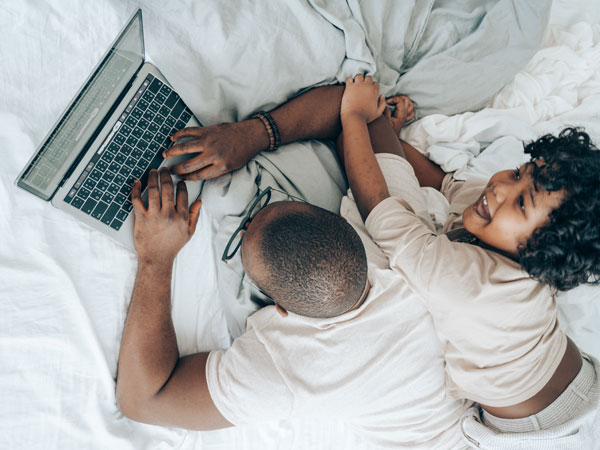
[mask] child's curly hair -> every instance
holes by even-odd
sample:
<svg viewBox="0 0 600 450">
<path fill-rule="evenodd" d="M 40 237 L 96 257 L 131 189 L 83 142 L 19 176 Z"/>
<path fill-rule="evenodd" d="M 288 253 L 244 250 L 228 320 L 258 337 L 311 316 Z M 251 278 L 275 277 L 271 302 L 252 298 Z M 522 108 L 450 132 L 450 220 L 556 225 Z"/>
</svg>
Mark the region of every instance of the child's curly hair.
<svg viewBox="0 0 600 450">
<path fill-rule="evenodd" d="M 558 136 L 546 135 L 525 146 L 525 152 L 531 155 L 532 161 L 543 160 L 543 164 L 535 166 L 531 176 L 536 187 L 549 191 L 564 190 L 565 196 L 560 206 L 550 214 L 548 225 L 537 229 L 527 243 L 519 247 L 519 260 L 523 268 L 534 278 L 560 291 L 571 289 L 583 283 L 600 284 L 600 152 L 592 143 L 588 134 L 576 128 L 566 128 Z"/>
</svg>

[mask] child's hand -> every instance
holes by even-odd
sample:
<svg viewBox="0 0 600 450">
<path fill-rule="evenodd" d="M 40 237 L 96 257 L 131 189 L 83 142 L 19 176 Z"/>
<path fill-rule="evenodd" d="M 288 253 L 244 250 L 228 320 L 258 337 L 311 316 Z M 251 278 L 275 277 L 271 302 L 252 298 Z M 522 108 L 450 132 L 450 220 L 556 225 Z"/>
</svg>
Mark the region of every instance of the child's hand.
<svg viewBox="0 0 600 450">
<path fill-rule="evenodd" d="M 369 124 L 383 113 L 387 106 L 383 95 L 379 96 L 379 83 L 373 82 L 373 78 L 370 76 L 363 77 L 360 73 L 353 78 L 347 78 L 345 90 L 342 98 L 340 115 L 342 119 L 350 117 L 357 117 Z"/>
<path fill-rule="evenodd" d="M 395 109 L 393 113 L 391 112 L 390 108 L 386 108 L 384 115 L 390 122 L 396 134 L 399 134 L 405 122 L 412 120 L 414 117 L 414 105 L 410 99 L 406 96 L 394 96 L 387 99 L 386 101 L 388 105 L 395 105 Z"/>
</svg>

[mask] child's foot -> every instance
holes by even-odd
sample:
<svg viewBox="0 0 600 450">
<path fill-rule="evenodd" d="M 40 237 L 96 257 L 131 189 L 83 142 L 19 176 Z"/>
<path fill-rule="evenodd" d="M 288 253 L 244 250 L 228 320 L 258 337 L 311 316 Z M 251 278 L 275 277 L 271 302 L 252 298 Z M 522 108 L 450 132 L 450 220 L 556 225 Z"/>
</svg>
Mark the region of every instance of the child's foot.
<svg viewBox="0 0 600 450">
<path fill-rule="evenodd" d="M 410 99 L 406 96 L 394 96 L 386 99 L 387 105 L 395 105 L 395 109 L 393 113 L 391 112 L 390 108 L 386 108 L 384 115 L 390 122 L 396 134 L 399 134 L 404 124 L 414 118 L 414 105 Z"/>
</svg>

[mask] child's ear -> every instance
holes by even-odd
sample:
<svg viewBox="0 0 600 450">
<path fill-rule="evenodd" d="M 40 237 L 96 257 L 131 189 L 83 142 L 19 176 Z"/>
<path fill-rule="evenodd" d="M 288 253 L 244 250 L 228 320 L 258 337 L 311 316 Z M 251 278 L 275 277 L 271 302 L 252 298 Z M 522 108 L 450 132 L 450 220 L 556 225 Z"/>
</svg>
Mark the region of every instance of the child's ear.
<svg viewBox="0 0 600 450">
<path fill-rule="evenodd" d="M 288 313 L 286 309 L 280 305 L 276 303 L 275 306 L 278 313 L 283 317 L 287 317 L 288 315 Z"/>
</svg>

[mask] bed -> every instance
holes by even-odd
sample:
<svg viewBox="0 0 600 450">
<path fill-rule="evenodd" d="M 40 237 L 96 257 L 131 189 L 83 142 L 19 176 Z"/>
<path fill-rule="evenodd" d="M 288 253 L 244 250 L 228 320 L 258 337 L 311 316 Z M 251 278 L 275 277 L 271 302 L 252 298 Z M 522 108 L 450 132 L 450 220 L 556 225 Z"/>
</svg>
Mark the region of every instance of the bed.
<svg viewBox="0 0 600 450">
<path fill-rule="evenodd" d="M 147 51 L 201 120 L 207 124 L 241 119 L 259 107 L 271 108 L 305 87 L 335 82 L 350 73 L 387 63 L 366 54 L 345 55 L 349 43 L 339 46 L 341 22 L 332 27 L 336 11 L 319 2 L 286 2 L 291 13 L 275 24 L 256 19 L 273 13 L 267 1 L 236 11 L 236 2 L 148 1 L 54 2 L 1 0 L 0 5 L 0 157 L 0 236 L 0 403 L 0 448 L 23 449 L 69 448 L 294 449 L 356 449 L 365 447 L 340 421 L 283 421 L 203 433 L 138 424 L 123 417 L 115 402 L 115 378 L 121 333 L 135 276 L 135 254 L 14 186 L 14 179 L 134 8 L 143 7 Z M 584 1 L 555 0 L 541 47 L 530 62 L 477 112 L 436 114 L 430 113 L 402 131 L 402 137 L 426 153 L 446 170 L 456 170 L 459 177 L 482 176 L 504 168 L 513 168 L 523 157 L 522 142 L 569 125 L 583 126 L 600 143 L 600 6 Z M 224 276 L 228 290 L 240 289 L 234 273 L 224 275 L 210 262 L 219 259 L 213 237 L 216 225 L 212 215 L 202 213 L 195 237 L 177 258 L 173 283 L 173 318 L 182 354 L 228 347 L 255 306 L 247 301 L 232 305 L 222 301 Z M 582 349 L 600 358 L 600 287 L 581 287 L 558 296 L 562 326 Z M 225 57 L 222 47 L 209 45 L 214 38 L 224 46 L 240 37 L 235 27 L 214 15 L 215 10 L 229 16 L 244 13 L 255 23 L 261 46 L 279 48 L 273 55 L 261 56 L 260 66 L 279 75 L 267 84 L 251 61 L 256 58 L 231 44 Z M 313 61 L 300 60 L 297 66 L 281 68 L 276 57 L 279 51 L 313 56 Z M 289 29 L 289 40 L 277 43 L 267 41 L 272 26 Z M 381 70 L 382 85 L 387 94 L 394 90 L 393 73 Z M 322 144 L 308 142 L 293 150 L 314 149 L 317 158 L 328 152 Z M 453 443 L 439 448 L 466 448 L 455 440 L 456 429 L 442 430 Z M 226 61 L 229 71 L 215 74 L 211 63 Z M 298 31 L 306 21 L 312 22 L 310 41 Z M 343 182 L 333 176 L 330 183 L 344 192 Z M 445 212 L 442 206 L 434 211 L 438 220 L 443 221 Z M 320 59 L 323 54 L 336 54 L 337 60 Z M 242 95 L 252 89 L 253 96 Z"/>
</svg>

